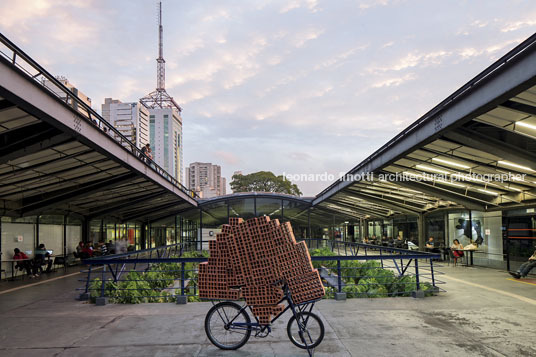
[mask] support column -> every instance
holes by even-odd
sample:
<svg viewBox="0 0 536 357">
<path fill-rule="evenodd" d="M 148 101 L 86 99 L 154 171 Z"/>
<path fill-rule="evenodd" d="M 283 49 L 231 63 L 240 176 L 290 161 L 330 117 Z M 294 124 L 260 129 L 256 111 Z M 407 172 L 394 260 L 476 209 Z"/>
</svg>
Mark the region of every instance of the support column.
<svg viewBox="0 0 536 357">
<path fill-rule="evenodd" d="M 67 218 L 64 214 L 63 219 L 63 252 L 62 252 L 64 257 L 67 257 L 67 246 L 66 248 L 67 242 Z"/>
<path fill-rule="evenodd" d="M 89 220 L 86 220 L 88 219 L 84 217 L 82 224 L 82 241 L 85 243 L 89 242 Z"/>
<path fill-rule="evenodd" d="M 36 224 L 35 241 L 35 247 L 38 247 L 40 243 L 39 230 L 39 215 L 37 215 L 36 218 Z"/>
<path fill-rule="evenodd" d="M 311 233 L 311 221 L 310 212 L 310 208 L 308 208 L 308 227 L 307 238 L 311 239 L 312 238 Z"/>
<path fill-rule="evenodd" d="M 203 235 L 202 237 L 203 231 L 203 222 L 202 218 L 203 216 L 203 212 L 201 208 L 200 210 L 199 229 L 199 238 L 200 246 L 199 250 L 202 251 L 203 249 Z"/>
<path fill-rule="evenodd" d="M 425 218 L 423 214 L 421 213 L 420 212 L 417 218 L 418 234 L 419 251 L 420 250 L 424 251 L 425 249 L 426 240 L 425 233 Z"/>
</svg>

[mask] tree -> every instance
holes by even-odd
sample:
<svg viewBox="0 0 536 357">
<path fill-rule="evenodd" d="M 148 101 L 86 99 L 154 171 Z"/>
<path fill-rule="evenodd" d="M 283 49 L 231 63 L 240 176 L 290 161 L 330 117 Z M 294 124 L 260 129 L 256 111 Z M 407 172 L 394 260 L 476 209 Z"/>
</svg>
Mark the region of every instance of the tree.
<svg viewBox="0 0 536 357">
<path fill-rule="evenodd" d="M 299 196 L 302 194 L 297 185 L 286 179 L 281 175 L 276 177 L 272 172 L 266 171 L 261 171 L 245 175 L 237 174 L 233 175 L 230 185 L 233 192 L 272 192 L 288 194 Z"/>
</svg>

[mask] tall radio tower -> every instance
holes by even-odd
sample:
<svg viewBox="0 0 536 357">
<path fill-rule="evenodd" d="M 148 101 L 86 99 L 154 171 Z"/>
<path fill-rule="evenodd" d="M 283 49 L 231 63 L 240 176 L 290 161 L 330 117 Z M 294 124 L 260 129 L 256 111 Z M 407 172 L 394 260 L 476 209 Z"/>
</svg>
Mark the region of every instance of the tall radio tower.
<svg viewBox="0 0 536 357">
<path fill-rule="evenodd" d="M 162 3 L 158 2 L 158 14 L 159 36 L 159 55 L 157 59 L 157 86 L 155 91 L 153 91 L 139 100 L 146 107 L 151 109 L 160 108 L 175 108 L 181 113 L 182 109 L 166 91 L 165 88 L 165 61 L 163 57 L 163 37 L 162 14 Z"/>
</svg>

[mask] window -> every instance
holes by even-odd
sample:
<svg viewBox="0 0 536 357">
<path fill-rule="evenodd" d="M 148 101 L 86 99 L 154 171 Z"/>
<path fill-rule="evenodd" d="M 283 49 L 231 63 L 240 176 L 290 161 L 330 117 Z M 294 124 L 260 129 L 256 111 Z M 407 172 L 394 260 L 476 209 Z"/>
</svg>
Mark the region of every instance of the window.
<svg viewBox="0 0 536 357">
<path fill-rule="evenodd" d="M 156 154 L 155 137 L 155 117 L 154 115 L 150 115 L 150 129 L 149 127 L 150 133 L 150 145 L 152 149 L 153 153 L 153 158 Z"/>
</svg>

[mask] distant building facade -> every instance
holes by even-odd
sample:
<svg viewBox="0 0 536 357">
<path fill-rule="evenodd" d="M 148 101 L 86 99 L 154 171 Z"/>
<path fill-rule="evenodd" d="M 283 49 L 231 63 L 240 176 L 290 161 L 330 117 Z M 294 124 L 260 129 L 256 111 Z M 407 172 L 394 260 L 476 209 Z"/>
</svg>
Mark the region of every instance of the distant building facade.
<svg viewBox="0 0 536 357">
<path fill-rule="evenodd" d="M 189 189 L 196 191 L 201 198 L 208 198 L 225 195 L 226 193 L 226 179 L 221 176 L 221 167 L 218 165 L 214 165 L 211 163 L 204 163 L 196 162 L 190 164 L 188 168 L 186 168 L 186 182 Z"/>
<path fill-rule="evenodd" d="M 152 150 L 153 158 L 157 164 L 163 168 L 176 179 L 182 183 L 183 169 L 183 143 L 182 120 L 180 113 L 177 109 L 169 107 L 170 108 L 158 108 L 148 109 L 149 113 L 149 140 Z"/>
<path fill-rule="evenodd" d="M 64 91 L 59 88 L 56 84 L 49 80 L 43 80 L 43 86 L 49 89 L 57 95 L 61 99 L 66 102 L 76 110 L 81 112 L 87 114 L 86 110 L 79 106 L 77 102 L 72 100 L 72 98 L 66 98 L 68 97 Z M 90 107 L 92 103 L 90 98 L 78 89 L 68 81 L 68 79 L 62 76 L 55 77 L 60 82 L 75 95 Z"/>
<path fill-rule="evenodd" d="M 102 106 L 102 114 L 103 118 L 113 125 L 117 130 L 131 142 L 135 144 L 139 148 L 143 147 L 145 144 L 149 143 L 150 132 L 149 123 L 149 110 L 140 103 L 138 102 L 133 102 L 123 103 L 119 100 L 115 100 L 111 98 L 105 98 L 105 102 Z"/>
</svg>

